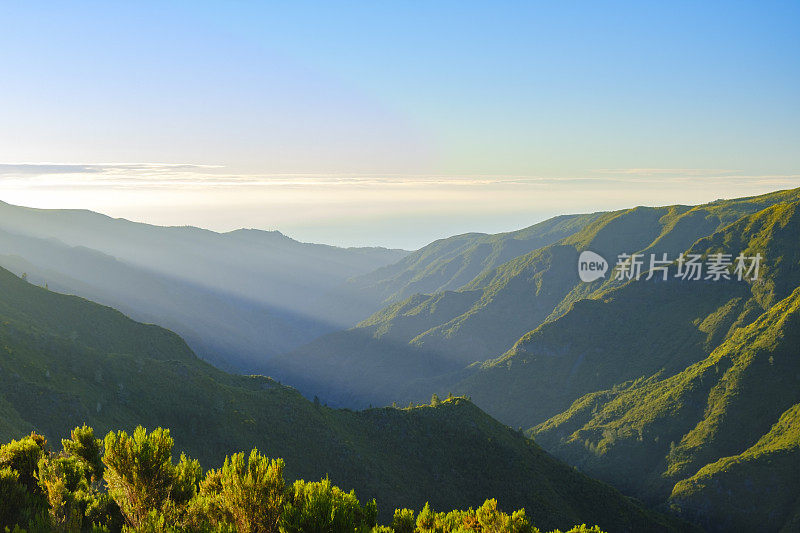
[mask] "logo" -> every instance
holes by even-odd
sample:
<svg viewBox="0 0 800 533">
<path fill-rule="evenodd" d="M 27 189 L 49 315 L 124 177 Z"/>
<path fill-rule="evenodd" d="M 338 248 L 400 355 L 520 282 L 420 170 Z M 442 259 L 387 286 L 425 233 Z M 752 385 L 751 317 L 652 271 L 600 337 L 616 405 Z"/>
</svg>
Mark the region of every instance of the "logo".
<svg viewBox="0 0 800 533">
<path fill-rule="evenodd" d="M 603 257 L 596 253 L 588 250 L 581 253 L 578 260 L 578 273 L 582 282 L 592 282 L 605 276 L 608 269 L 608 263 Z"/>
</svg>

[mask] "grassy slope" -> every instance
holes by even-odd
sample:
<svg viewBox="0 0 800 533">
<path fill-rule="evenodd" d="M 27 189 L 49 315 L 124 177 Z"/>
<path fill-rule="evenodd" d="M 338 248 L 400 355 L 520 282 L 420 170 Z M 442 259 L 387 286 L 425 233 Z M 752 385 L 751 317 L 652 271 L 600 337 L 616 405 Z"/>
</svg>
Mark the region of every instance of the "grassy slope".
<svg viewBox="0 0 800 533">
<path fill-rule="evenodd" d="M 537 440 L 566 460 L 605 480 L 653 501 L 664 501 L 672 491 L 674 507 L 715 530 L 749 524 L 756 530 L 777 530 L 797 513 L 798 478 L 788 465 L 796 460 L 796 434 L 789 423 L 800 395 L 800 287 L 800 258 L 797 239 L 800 234 L 800 204 L 794 202 L 770 207 L 696 243 L 694 250 L 708 253 L 724 247 L 762 253 L 766 259 L 763 281 L 750 286 L 749 300 L 734 298 L 719 312 L 698 323 L 698 330 L 708 330 L 710 339 L 725 339 L 709 356 L 677 373 L 667 373 L 582 397 L 565 412 L 536 427 Z M 767 308 L 755 321 L 749 318 L 763 310 Z"/>
<path fill-rule="evenodd" d="M 228 375 L 198 360 L 178 336 L 158 327 L 139 324 L 112 309 L 76 297 L 57 294 L 27 283 L 0 269 L 0 434 L 4 441 L 34 429 L 56 439 L 78 424 L 89 423 L 101 433 L 114 428 L 132 429 L 136 425 L 170 427 L 177 445 L 208 466 L 218 464 L 225 454 L 255 446 L 272 456 L 286 458 L 288 476 L 317 479 L 326 474 L 343 487 L 354 487 L 361 498 L 378 498 L 385 516 L 396 507 L 418 508 L 428 500 L 439 509 L 479 505 L 486 497 L 497 497 L 506 508 L 526 507 L 541 527 L 564 527 L 577 522 L 596 522 L 610 530 L 671 529 L 667 522 L 599 482 L 593 481 L 552 458 L 523 436 L 494 421 L 465 399 L 452 399 L 438 406 L 407 409 L 384 408 L 360 412 L 334 410 L 305 400 L 298 393 L 267 378 Z"/>
<path fill-rule="evenodd" d="M 378 269 L 368 274 L 356 277 L 350 280 L 351 285 L 359 290 L 374 294 L 377 301 L 388 305 L 405 299 L 415 294 L 425 294 L 460 289 L 482 273 L 523 254 L 551 244 L 580 230 L 601 214 L 591 214 L 558 216 L 518 231 L 496 234 L 469 233 L 438 240 L 412 253 L 396 263 Z"/>
<path fill-rule="evenodd" d="M 688 518 L 698 521 L 711 530 L 730 531 L 739 530 L 743 531 L 778 530 L 787 533 L 800 529 L 800 451 L 800 402 L 787 410 L 767 433 L 756 444 L 739 454 L 722 458 L 704 467 L 691 477 L 677 482 L 670 497 L 672 507 Z M 763 521 L 765 516 L 769 517 L 768 522 Z"/>
<path fill-rule="evenodd" d="M 467 378 L 453 390 L 471 394 L 487 412 L 512 425 L 533 426 L 562 411 L 583 394 L 610 388 L 625 381 L 649 376 L 660 371 L 671 375 L 702 359 L 735 329 L 751 322 L 776 300 L 784 297 L 800 283 L 800 260 L 795 242 L 800 231 L 800 201 L 777 204 L 742 218 L 687 246 L 693 252 L 708 254 L 721 250 L 763 254 L 762 281 L 751 286 L 742 282 L 652 281 L 642 280 L 621 285 L 602 283 L 585 299 L 574 302 L 567 313 L 527 334 L 504 356 L 484 364 L 479 372 Z"/>
<path fill-rule="evenodd" d="M 521 395 L 534 384 L 527 379 L 534 373 L 547 383 L 547 369 L 519 373 L 519 365 L 529 363 L 524 357 L 515 358 L 516 369 L 508 370 L 508 358 L 497 361 L 495 367 L 456 385 L 476 369 L 464 370 L 467 364 L 492 358 L 513 347 L 524 334 L 564 314 L 575 302 L 588 297 L 598 297 L 620 284 L 608 279 L 586 284 L 579 281 L 575 268 L 580 250 L 591 249 L 604 255 L 613 262 L 618 253 L 641 251 L 677 253 L 691 247 L 696 241 L 763 207 L 800 197 L 800 189 L 692 207 L 637 208 L 602 214 L 572 235 L 559 242 L 531 252 L 486 271 L 460 290 L 413 296 L 385 308 L 350 330 L 329 335 L 276 360 L 276 373 L 305 391 L 315 391 L 339 405 L 363 405 L 422 398 L 432 390 L 468 391 L 494 415 L 513 425 L 533 425 L 564 409 L 579 395 L 611 385 L 605 382 L 562 393 L 565 397 L 529 417 L 525 412 L 527 405 L 516 402 L 514 394 L 506 394 L 507 387 L 517 387 Z M 690 322 L 714 313 L 730 299 L 722 294 L 714 307 L 702 303 L 695 316 L 686 317 Z M 642 310 L 637 298 L 632 298 L 627 311 L 642 323 L 656 319 L 637 315 Z M 708 349 L 707 334 L 698 334 L 691 324 L 685 333 Z M 668 289 L 661 296 L 664 305 L 681 306 L 679 298 Z M 696 350 L 675 365 L 700 358 L 704 352 Z M 628 328 L 635 342 L 643 342 Z M 565 331 L 561 344 L 572 334 Z M 503 404 L 518 412 L 507 413 Z M 350 370 L 359 369 L 354 379 Z M 693 292 L 695 284 L 683 291 Z M 631 378 L 644 375 L 630 372 Z"/>
</svg>

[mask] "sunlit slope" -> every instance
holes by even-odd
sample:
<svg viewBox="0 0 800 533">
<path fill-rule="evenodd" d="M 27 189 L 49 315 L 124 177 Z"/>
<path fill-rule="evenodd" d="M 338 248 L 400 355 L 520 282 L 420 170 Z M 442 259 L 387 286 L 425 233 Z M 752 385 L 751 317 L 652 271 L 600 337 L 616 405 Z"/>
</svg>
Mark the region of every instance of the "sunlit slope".
<svg viewBox="0 0 800 533">
<path fill-rule="evenodd" d="M 700 469 L 695 475 L 676 484 L 669 500 L 670 504 L 684 516 L 697 521 L 710 530 L 746 531 L 777 530 L 787 533 L 800 529 L 800 412 L 800 404 L 795 404 L 784 413 L 767 434 L 751 447 L 739 454 L 723 458 Z"/>
<path fill-rule="evenodd" d="M 333 481 L 352 488 L 364 499 L 375 497 L 385 505 L 384 514 L 397 507 L 419 508 L 427 501 L 441 508 L 476 506 L 488 497 L 496 497 L 510 508 L 526 507 L 538 525 L 549 528 L 584 522 L 598 523 L 610 531 L 673 530 L 675 524 L 642 508 L 607 486 L 590 479 L 554 459 L 522 435 L 498 423 L 465 399 L 454 398 L 433 406 L 405 409 L 383 408 L 364 412 L 338 411 L 306 400 L 295 391 L 268 378 L 235 376 L 224 373 L 197 359 L 180 337 L 159 327 L 136 323 L 115 310 L 76 297 L 57 294 L 26 282 L 4 270 L 0 270 L 0 434 L 6 440 L 35 429 L 54 439 L 85 422 L 95 427 L 100 434 L 113 428 L 170 427 L 179 447 L 208 464 L 218 464 L 225 454 L 256 447 L 274 457 L 285 457 L 289 476 L 317 479 L 329 473 Z"/>
<path fill-rule="evenodd" d="M 798 441 L 797 411 L 800 400 L 800 287 L 776 304 L 750 325 L 740 329 L 703 360 L 670 377 L 645 379 L 616 389 L 592 393 L 575 402 L 571 408 L 534 429 L 537 440 L 583 470 L 654 502 L 668 499 L 675 509 L 715 530 L 770 530 L 777 530 L 794 516 L 800 484 L 797 477 Z"/>
<path fill-rule="evenodd" d="M 455 390 L 469 394 L 489 413 L 510 424 L 530 427 L 568 408 L 575 399 L 587 393 L 611 388 L 626 381 L 648 377 L 659 372 L 671 376 L 703 358 L 737 329 L 751 323 L 775 301 L 787 296 L 791 289 L 800 285 L 800 248 L 796 244 L 800 229 L 800 201 L 773 206 L 743 218 L 691 246 L 690 251 L 704 254 L 733 250 L 751 255 L 759 253 L 765 258 L 758 282 L 733 281 L 682 281 L 673 279 L 666 282 L 642 279 L 619 287 L 608 287 L 590 298 L 576 302 L 567 313 L 527 334 L 503 357 L 485 363 L 478 372 L 464 380 Z"/>
<path fill-rule="evenodd" d="M 621 284 L 607 277 L 592 283 L 581 283 L 576 272 L 578 253 L 588 249 L 602 254 L 614 263 L 619 253 L 650 252 L 676 254 L 691 247 L 696 241 L 720 230 L 744 216 L 762 211 L 765 207 L 800 197 L 798 189 L 758 197 L 716 202 L 702 206 L 642 207 L 602 214 L 569 237 L 516 258 L 483 273 L 461 289 L 428 295 L 418 294 L 388 306 L 349 330 L 328 335 L 275 361 L 275 372 L 305 392 L 317 394 L 340 405 L 363 405 L 422 398 L 432 390 L 447 391 L 479 367 L 465 368 L 470 364 L 495 358 L 513 348 L 524 335 L 564 314 L 573 303 L 591 296 L 595 297 Z M 509 376 L 506 380 L 499 371 L 500 381 L 494 383 L 494 377 L 487 377 L 480 385 L 459 386 L 456 390 L 468 390 L 482 401 L 516 380 L 519 388 L 531 388 L 525 377 Z M 537 423 L 563 409 L 587 390 L 566 393 L 558 405 L 541 405 L 542 411 L 533 418 L 514 415 L 502 420 L 511 423 Z M 689 320 L 702 319 L 720 307 L 715 300 L 701 305 Z M 639 306 L 638 296 L 630 296 L 630 312 L 655 312 L 648 306 Z M 682 305 L 672 288 L 663 291 L 666 305 Z M 635 329 L 622 323 L 605 325 L 635 336 Z M 698 359 L 703 353 L 695 352 L 676 362 L 677 368 L 685 361 Z M 522 411 L 527 408 L 511 399 L 512 408 Z M 490 403 L 485 404 L 495 415 L 503 412 Z M 659 287 L 650 286 L 635 290 L 658 291 Z M 693 293 L 698 287 L 694 285 L 682 290 Z M 707 299 L 703 296 L 688 294 L 689 298 Z M 726 295 L 720 295 L 720 302 L 728 299 Z M 634 320 L 647 321 L 643 315 Z M 539 377 L 548 380 L 546 372 Z"/>
<path fill-rule="evenodd" d="M 594 214 L 557 216 L 521 230 L 497 234 L 470 233 L 438 240 L 410 254 L 396 263 L 378 269 L 371 273 L 353 278 L 349 283 L 354 287 L 369 294 L 374 294 L 377 301 L 388 304 L 400 301 L 419 293 L 429 294 L 462 288 L 479 275 L 526 253 L 554 243 L 582 229 L 601 214 Z"/>
</svg>

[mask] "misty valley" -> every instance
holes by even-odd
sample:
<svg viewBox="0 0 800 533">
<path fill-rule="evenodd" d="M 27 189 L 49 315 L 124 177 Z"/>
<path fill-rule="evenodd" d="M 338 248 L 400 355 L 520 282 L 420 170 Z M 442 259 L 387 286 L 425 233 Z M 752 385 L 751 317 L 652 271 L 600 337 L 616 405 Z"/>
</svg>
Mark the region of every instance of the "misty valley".
<svg viewBox="0 0 800 533">
<path fill-rule="evenodd" d="M 305 531 L 331 520 L 325 531 L 533 531 L 596 524 L 599 531 L 792 531 L 799 519 L 800 439 L 800 188 L 694 206 L 645 207 L 561 216 L 509 233 L 455 235 L 411 252 L 378 248 L 342 248 L 298 242 L 276 232 L 241 230 L 227 233 L 139 224 L 86 211 L 31 209 L 0 203 L 0 342 L 0 442 L 0 520 L 7 527 L 154 531 Z M 746 252 L 766 257 L 758 278 L 689 281 L 660 275 L 653 280 L 615 276 L 612 258 L 627 250 L 672 257 Z M 261 493 L 253 508 L 233 503 Z M 265 512 L 273 526 L 258 530 Z"/>
</svg>

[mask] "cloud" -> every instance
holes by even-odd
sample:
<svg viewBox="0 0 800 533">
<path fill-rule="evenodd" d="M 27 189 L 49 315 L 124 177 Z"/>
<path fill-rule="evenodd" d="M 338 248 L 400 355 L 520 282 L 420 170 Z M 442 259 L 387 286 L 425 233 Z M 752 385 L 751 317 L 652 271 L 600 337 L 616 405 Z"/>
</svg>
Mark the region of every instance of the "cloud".
<svg viewBox="0 0 800 533">
<path fill-rule="evenodd" d="M 187 172 L 220 168 L 223 167 L 212 165 L 145 163 L 78 164 L 38 163 L 0 163 L 0 177 L 7 176 L 15 177 L 72 174 L 117 174 L 140 173 L 164 173 Z"/>
<path fill-rule="evenodd" d="M 583 176 L 565 177 L 515 175 L 450 175 L 313 173 L 231 174 L 224 166 L 183 163 L 100 163 L 78 164 L 40 163 L 0 163 L 0 190 L 126 190 L 179 191 L 256 189 L 269 190 L 323 191 L 327 190 L 372 191 L 438 191 L 443 193 L 469 190 L 484 191 L 504 190 L 526 192 L 584 191 L 613 190 L 622 187 L 640 186 L 674 188 L 733 184 L 775 187 L 797 187 L 800 183 L 800 174 L 777 174 L 749 175 L 737 170 L 723 169 L 649 168 L 594 169 Z"/>
<path fill-rule="evenodd" d="M 361 188 L 388 186 L 448 187 L 452 188 L 467 187 L 547 185 L 596 180 L 596 178 L 562 178 L 502 175 L 436 175 L 380 174 L 308 173 L 235 174 L 225 172 L 225 167 L 213 165 L 144 163 L 77 164 L 32 163 L 0 164 L 0 185 L 7 187 L 69 187 L 112 188 L 158 188 L 209 187 L 330 187 L 343 186 Z"/>
<path fill-rule="evenodd" d="M 646 176 L 709 176 L 717 176 L 734 174 L 742 172 L 740 170 L 724 169 L 694 168 L 620 168 L 616 169 L 596 169 L 592 171 L 599 174 Z"/>
</svg>

